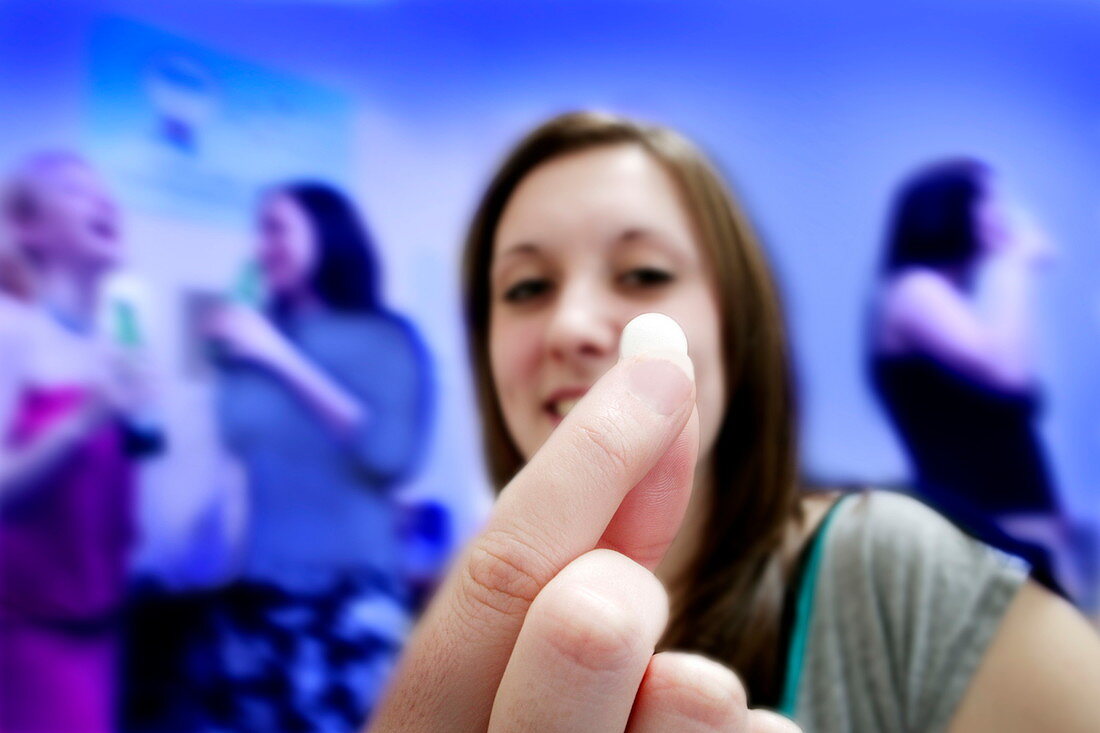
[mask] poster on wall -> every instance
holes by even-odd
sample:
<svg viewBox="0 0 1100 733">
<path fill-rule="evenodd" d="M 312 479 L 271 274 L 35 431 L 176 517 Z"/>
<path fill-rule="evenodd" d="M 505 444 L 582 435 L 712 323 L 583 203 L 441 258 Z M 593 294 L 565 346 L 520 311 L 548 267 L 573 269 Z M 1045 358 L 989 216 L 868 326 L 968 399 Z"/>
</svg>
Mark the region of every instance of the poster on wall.
<svg viewBox="0 0 1100 733">
<path fill-rule="evenodd" d="M 315 177 L 342 184 L 350 177 L 353 106 L 346 96 L 315 83 L 216 51 L 194 41 L 128 19 L 108 17 L 97 24 L 91 40 L 85 133 L 89 151 L 111 176 L 127 204 L 152 213 L 213 223 L 239 223 L 254 203 L 256 193 L 268 184 L 294 177 Z"/>
</svg>

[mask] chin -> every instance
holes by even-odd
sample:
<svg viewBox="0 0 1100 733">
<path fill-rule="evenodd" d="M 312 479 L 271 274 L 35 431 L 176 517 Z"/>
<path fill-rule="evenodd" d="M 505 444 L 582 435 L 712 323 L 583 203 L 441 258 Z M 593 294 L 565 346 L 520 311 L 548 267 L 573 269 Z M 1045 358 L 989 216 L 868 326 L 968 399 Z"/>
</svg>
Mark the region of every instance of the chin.
<svg viewBox="0 0 1100 733">
<path fill-rule="evenodd" d="M 525 433 L 522 437 L 518 436 L 514 431 L 510 431 L 514 445 L 525 463 L 528 462 L 547 440 L 552 432 L 552 429 L 536 431 L 532 430 Z"/>
<path fill-rule="evenodd" d="M 267 285 L 271 294 L 277 297 L 287 297 L 300 290 L 302 284 L 298 278 L 292 273 L 277 269 L 263 270 L 263 280 Z"/>
<path fill-rule="evenodd" d="M 116 245 L 112 245 L 108 247 L 101 246 L 87 256 L 86 261 L 91 268 L 100 271 L 107 271 L 114 270 L 122 264 L 124 258 L 122 248 Z"/>
</svg>

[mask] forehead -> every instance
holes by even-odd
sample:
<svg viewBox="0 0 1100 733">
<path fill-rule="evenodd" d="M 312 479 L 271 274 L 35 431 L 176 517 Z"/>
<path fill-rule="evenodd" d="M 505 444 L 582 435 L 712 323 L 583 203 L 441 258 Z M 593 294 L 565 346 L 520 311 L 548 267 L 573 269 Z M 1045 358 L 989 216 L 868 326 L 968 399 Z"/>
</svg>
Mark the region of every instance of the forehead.
<svg viewBox="0 0 1100 733">
<path fill-rule="evenodd" d="M 261 202 L 261 208 L 272 211 L 277 211 L 281 213 L 295 210 L 301 208 L 295 198 L 289 192 L 282 190 L 277 190 L 266 193 Z"/>
<path fill-rule="evenodd" d="M 91 190 L 100 191 L 105 190 L 105 184 L 96 172 L 89 165 L 78 159 L 73 158 L 37 162 L 28 167 L 23 174 L 26 185 L 41 194 L 80 192 Z"/>
<path fill-rule="evenodd" d="M 263 201 L 260 210 L 263 215 L 277 217 L 285 223 L 297 225 L 307 225 L 309 221 L 309 215 L 306 209 L 292 193 L 280 190 L 268 194 Z"/>
<path fill-rule="evenodd" d="M 520 182 L 504 209 L 494 242 L 494 250 L 499 253 L 504 249 L 523 244 L 549 246 L 569 241 L 587 241 L 615 238 L 624 228 L 652 231 L 688 247 L 692 247 L 691 225 L 674 181 L 662 165 L 639 145 L 622 144 L 585 150 L 555 158 L 537 167 Z"/>
</svg>

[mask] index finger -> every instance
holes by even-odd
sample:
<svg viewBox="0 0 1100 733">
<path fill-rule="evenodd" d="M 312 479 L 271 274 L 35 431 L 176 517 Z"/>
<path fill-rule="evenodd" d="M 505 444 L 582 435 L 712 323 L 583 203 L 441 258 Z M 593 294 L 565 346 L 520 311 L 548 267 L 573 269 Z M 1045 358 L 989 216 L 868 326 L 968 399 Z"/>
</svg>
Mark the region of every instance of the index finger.
<svg viewBox="0 0 1100 733">
<path fill-rule="evenodd" d="M 411 641 L 377 720 L 380 729 L 485 730 L 494 696 L 527 611 L 538 592 L 568 563 L 595 547 L 626 496 L 656 466 L 684 430 L 693 411 L 695 392 L 693 373 L 683 334 L 671 319 L 660 321 L 636 319 L 624 330 L 622 358 L 587 393 L 525 467 L 501 493 L 488 524 L 457 560 Z M 668 335 L 633 348 L 641 330 L 655 326 Z"/>
</svg>

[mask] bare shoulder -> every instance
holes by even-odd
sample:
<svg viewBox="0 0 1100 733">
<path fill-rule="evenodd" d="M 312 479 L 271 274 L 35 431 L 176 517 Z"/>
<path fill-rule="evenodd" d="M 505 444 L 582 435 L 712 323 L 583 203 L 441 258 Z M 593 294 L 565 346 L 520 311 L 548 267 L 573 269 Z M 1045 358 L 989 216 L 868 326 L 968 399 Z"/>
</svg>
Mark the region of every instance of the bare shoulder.
<svg viewBox="0 0 1100 733">
<path fill-rule="evenodd" d="M 955 288 L 944 276 L 928 268 L 914 267 L 898 274 L 886 284 L 883 295 L 885 309 L 888 316 L 892 313 L 898 314 L 909 312 L 915 308 L 934 303 L 949 302 L 956 302 L 963 299 Z"/>
<path fill-rule="evenodd" d="M 21 350 L 29 346 L 31 326 L 34 320 L 34 312 L 32 308 L 21 302 L 5 294 L 0 291 L 0 350 L 10 355 L 11 350 Z"/>
<path fill-rule="evenodd" d="M 908 335 L 915 326 L 926 322 L 931 313 L 956 313 L 967 308 L 963 296 L 940 274 L 928 268 L 914 267 L 897 274 L 885 282 L 878 294 L 876 310 L 878 316 L 875 328 L 875 337 L 879 347 L 887 351 L 902 350 L 910 339 Z"/>
<path fill-rule="evenodd" d="M 1017 595 L 1007 611 L 952 722 L 951 730 L 955 733 L 992 730 L 1005 731 L 1095 731 L 1100 714 L 1100 637 L 1081 614 L 1067 602 L 1029 581 Z"/>
</svg>

